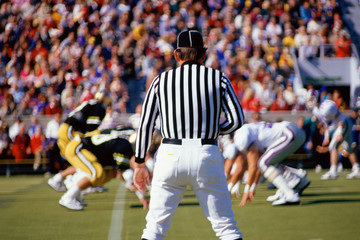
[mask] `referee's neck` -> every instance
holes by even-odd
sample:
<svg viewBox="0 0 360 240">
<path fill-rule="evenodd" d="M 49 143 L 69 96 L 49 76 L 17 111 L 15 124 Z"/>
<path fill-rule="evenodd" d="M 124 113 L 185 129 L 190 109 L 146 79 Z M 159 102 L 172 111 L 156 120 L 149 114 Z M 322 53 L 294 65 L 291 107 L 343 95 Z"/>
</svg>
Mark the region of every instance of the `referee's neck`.
<svg viewBox="0 0 360 240">
<path fill-rule="evenodd" d="M 174 54 L 175 61 L 176 60 L 178 62 L 179 66 L 181 66 L 186 63 L 190 62 L 191 63 L 202 64 L 202 63 L 205 59 L 206 55 L 204 54 L 205 55 L 201 58 L 197 60 L 191 59 L 186 59 L 184 60 L 180 59 L 175 49 L 173 54 Z"/>
<path fill-rule="evenodd" d="M 179 62 L 179 65 L 182 66 L 186 64 L 201 64 L 201 62 L 199 61 L 191 60 L 187 60 L 185 61 Z"/>
</svg>

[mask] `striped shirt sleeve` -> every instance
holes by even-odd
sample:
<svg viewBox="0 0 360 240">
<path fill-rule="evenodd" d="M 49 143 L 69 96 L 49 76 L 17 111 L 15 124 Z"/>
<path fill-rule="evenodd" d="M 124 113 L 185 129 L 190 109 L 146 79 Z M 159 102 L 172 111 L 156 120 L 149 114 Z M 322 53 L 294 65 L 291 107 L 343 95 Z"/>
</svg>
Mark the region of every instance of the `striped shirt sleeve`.
<svg viewBox="0 0 360 240">
<path fill-rule="evenodd" d="M 236 96 L 230 81 L 224 74 L 222 77 L 222 81 L 221 81 L 223 93 L 221 102 L 222 108 L 225 114 L 225 119 L 220 125 L 220 135 L 230 134 L 243 125 L 245 121 L 245 119 L 242 108 Z"/>
<path fill-rule="evenodd" d="M 145 98 L 142 110 L 139 127 L 137 134 L 135 149 L 135 161 L 138 163 L 143 163 L 145 160 L 145 156 L 151 144 L 155 123 L 157 117 L 159 113 L 156 97 L 156 90 L 159 79 L 158 75 L 153 81 Z"/>
</svg>

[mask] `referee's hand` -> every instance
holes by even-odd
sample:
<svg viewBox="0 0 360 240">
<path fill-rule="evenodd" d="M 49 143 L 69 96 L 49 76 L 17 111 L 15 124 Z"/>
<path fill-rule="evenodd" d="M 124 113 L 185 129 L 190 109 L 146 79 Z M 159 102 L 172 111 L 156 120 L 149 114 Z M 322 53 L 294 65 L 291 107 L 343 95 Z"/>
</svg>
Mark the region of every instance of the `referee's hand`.
<svg viewBox="0 0 360 240">
<path fill-rule="evenodd" d="M 150 182 L 149 173 L 145 165 L 145 163 L 140 163 L 142 164 L 135 163 L 134 168 L 134 184 L 138 190 L 145 194 L 146 190 L 146 185 L 150 186 Z"/>
</svg>

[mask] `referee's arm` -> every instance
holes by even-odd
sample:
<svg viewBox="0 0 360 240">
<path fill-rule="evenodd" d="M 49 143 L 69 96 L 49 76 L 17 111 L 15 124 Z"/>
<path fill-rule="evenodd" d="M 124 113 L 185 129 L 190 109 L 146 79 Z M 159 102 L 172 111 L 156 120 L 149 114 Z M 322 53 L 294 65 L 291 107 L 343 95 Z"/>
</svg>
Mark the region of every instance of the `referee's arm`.
<svg viewBox="0 0 360 240">
<path fill-rule="evenodd" d="M 159 76 L 154 79 L 151 85 L 145 99 L 142 110 L 140 122 L 139 127 L 137 134 L 135 149 L 135 163 L 145 163 L 145 156 L 149 148 L 151 143 L 156 119 L 158 115 L 158 108 L 156 100 L 156 93 L 155 89 L 159 79 Z"/>
<path fill-rule="evenodd" d="M 222 108 L 225 114 L 225 118 L 226 118 L 220 125 L 220 135 L 230 134 L 231 133 L 242 126 L 244 124 L 245 120 L 245 119 L 242 108 L 236 96 L 230 81 L 224 74 L 221 81 L 223 92 L 223 93 L 221 101 Z"/>
</svg>

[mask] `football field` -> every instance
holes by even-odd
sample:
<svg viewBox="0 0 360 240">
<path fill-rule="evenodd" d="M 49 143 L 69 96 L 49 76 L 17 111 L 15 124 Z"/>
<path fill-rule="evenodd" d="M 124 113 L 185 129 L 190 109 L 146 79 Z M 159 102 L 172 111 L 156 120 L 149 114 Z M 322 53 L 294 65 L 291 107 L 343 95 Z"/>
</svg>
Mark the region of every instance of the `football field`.
<svg viewBox="0 0 360 240">
<path fill-rule="evenodd" d="M 126 191 L 122 183 L 118 180 L 113 180 L 105 186 L 110 189 L 103 193 L 94 193 L 83 196 L 88 204 L 84 211 L 72 211 L 59 206 L 58 201 L 62 193 L 56 192 L 47 185 L 47 179 L 40 175 L 14 175 L 10 177 L 0 176 L 0 239 L 5 240 L 19 239 L 50 240 L 64 240 L 68 239 L 81 240 L 139 240 L 145 224 L 145 218 L 146 212 L 134 194 Z M 260 184 L 254 201 L 243 207 L 237 207 L 241 199 L 233 198 L 232 202 L 236 220 L 245 240 L 329 240 L 336 239 L 353 240 L 360 239 L 360 179 L 345 180 L 347 171 L 342 172 L 337 180 L 320 180 L 321 173 L 315 173 L 310 169 L 307 174 L 311 181 L 310 186 L 305 190 L 301 199 L 301 204 L 297 206 L 282 206 L 274 207 L 269 203 L 265 201 L 266 197 L 273 194 L 275 190 L 267 188 L 267 183 Z M 202 213 L 193 193 L 189 188 L 176 213 L 167 240 L 205 240 L 216 239 L 210 225 Z"/>
</svg>

